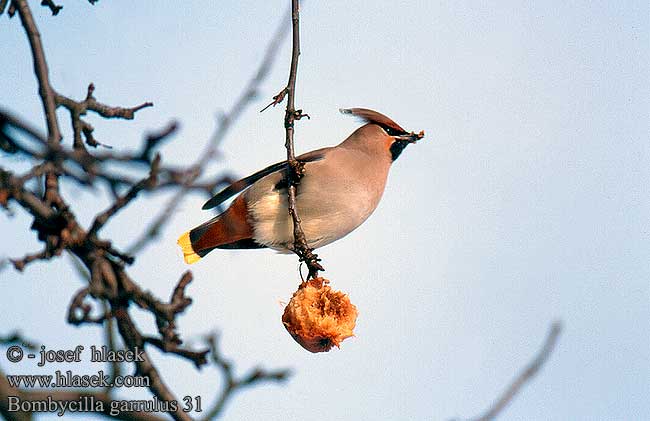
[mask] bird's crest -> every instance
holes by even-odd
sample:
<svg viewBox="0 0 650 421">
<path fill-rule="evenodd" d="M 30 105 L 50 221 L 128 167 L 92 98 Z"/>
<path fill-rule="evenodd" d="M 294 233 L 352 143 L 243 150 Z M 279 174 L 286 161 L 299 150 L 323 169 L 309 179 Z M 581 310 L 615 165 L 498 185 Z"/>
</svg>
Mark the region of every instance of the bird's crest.
<svg viewBox="0 0 650 421">
<path fill-rule="evenodd" d="M 340 109 L 339 111 L 343 114 L 353 115 L 368 123 L 376 124 L 380 126 L 391 136 L 398 135 L 407 134 L 408 132 L 390 118 L 380 113 L 373 110 L 362 108 L 352 108 L 348 109 Z"/>
</svg>

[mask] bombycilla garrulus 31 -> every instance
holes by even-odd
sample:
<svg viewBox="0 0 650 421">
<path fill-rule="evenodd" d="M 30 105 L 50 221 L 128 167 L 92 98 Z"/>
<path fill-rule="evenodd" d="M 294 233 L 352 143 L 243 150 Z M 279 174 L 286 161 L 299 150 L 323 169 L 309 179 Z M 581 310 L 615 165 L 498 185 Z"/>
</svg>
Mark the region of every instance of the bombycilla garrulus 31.
<svg viewBox="0 0 650 421">
<path fill-rule="evenodd" d="M 304 164 L 304 174 L 296 188 L 296 210 L 302 221 L 301 225 L 308 245 L 313 250 L 344 237 L 364 222 L 376 208 L 384 191 L 390 167 L 407 145 L 421 139 L 425 133 L 416 134 L 405 130 L 391 119 L 375 111 L 361 108 L 341 109 L 343 114 L 352 114 L 362 119 L 366 124 L 356 130 L 339 145 L 315 150 L 296 157 L 298 161 Z M 293 221 L 288 212 L 286 172 L 288 168 L 287 160 L 272 165 L 234 183 L 213 197 L 203 205 L 203 209 L 212 209 L 236 194 L 240 193 L 223 213 L 185 233 L 178 240 L 186 263 L 194 263 L 214 249 L 237 249 L 270 248 L 282 252 L 290 252 L 293 246 Z"/>
</svg>

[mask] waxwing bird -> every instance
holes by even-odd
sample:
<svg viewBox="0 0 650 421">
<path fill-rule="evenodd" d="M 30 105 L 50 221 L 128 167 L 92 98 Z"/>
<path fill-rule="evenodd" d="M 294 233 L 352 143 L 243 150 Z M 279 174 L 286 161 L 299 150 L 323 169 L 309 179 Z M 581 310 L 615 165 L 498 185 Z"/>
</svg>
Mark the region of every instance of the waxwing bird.
<svg viewBox="0 0 650 421">
<path fill-rule="evenodd" d="M 319 149 L 298 156 L 297 160 L 304 164 L 304 174 L 297 187 L 296 206 L 307 243 L 313 250 L 344 237 L 364 222 L 376 208 L 383 194 L 390 167 L 408 144 L 414 143 L 425 135 L 423 131 L 417 134 L 405 130 L 391 119 L 375 111 L 361 108 L 341 109 L 342 113 L 357 116 L 366 123 L 337 146 Z M 286 172 L 288 167 L 287 160 L 272 165 L 234 183 L 203 204 L 203 209 L 211 209 L 240 192 L 226 211 L 182 235 L 178 240 L 186 263 L 194 263 L 216 248 L 229 249 L 271 248 L 281 252 L 290 252 L 293 246 L 293 222 L 288 212 Z"/>
</svg>

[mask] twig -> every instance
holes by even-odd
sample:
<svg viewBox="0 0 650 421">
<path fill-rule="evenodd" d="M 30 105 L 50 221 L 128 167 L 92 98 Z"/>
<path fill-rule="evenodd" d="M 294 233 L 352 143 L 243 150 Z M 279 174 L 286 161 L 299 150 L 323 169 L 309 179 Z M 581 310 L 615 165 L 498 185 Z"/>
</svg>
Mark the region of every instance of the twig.
<svg viewBox="0 0 650 421">
<path fill-rule="evenodd" d="M 260 368 L 255 368 L 248 374 L 240 378 L 236 378 L 231 363 L 223 358 L 217 346 L 217 338 L 216 333 L 205 337 L 210 349 L 212 362 L 219 368 L 223 379 L 223 385 L 221 394 L 212 406 L 207 410 L 205 415 L 200 421 L 208 421 L 216 419 L 222 412 L 228 400 L 236 392 L 241 389 L 263 381 L 273 381 L 280 382 L 286 380 L 290 374 L 290 370 L 284 370 L 266 371 Z"/>
<path fill-rule="evenodd" d="M 15 331 L 5 336 L 0 336 L 0 344 L 6 345 L 15 344 L 19 344 L 26 348 L 31 350 L 35 350 L 38 348 L 38 344 L 31 340 L 26 339 L 20 332 Z"/>
<path fill-rule="evenodd" d="M 182 278 L 173 294 L 171 304 L 158 303 L 150 294 L 145 294 L 128 276 L 122 266 L 103 257 L 102 250 L 91 242 L 87 247 L 79 247 L 77 241 L 70 241 L 65 245 L 79 257 L 91 271 L 91 278 L 97 276 L 101 278 L 91 282 L 107 285 L 115 284 L 119 290 L 117 294 L 111 294 L 110 289 L 95 291 L 99 298 L 106 298 L 101 295 L 106 294 L 111 306 L 110 314 L 105 314 L 99 317 L 92 317 L 90 305 L 83 302 L 91 291 L 86 287 L 77 293 L 72 301 L 69 312 L 70 323 L 98 323 L 110 316 L 115 317 L 119 330 L 127 349 L 134 351 L 136 348 L 143 349 L 145 343 L 140 333 L 135 326 L 127 310 L 128 302 L 132 300 L 139 304 L 145 303 L 164 316 L 155 315 L 162 320 L 166 316 L 173 316 L 188 306 L 189 300 L 182 292 L 189 281 L 187 274 Z M 71 238 L 88 238 L 87 234 L 80 226 L 71 212 L 57 212 L 26 190 L 18 180 L 10 174 L 0 171 L 0 188 L 5 188 L 9 193 L 11 199 L 15 200 L 35 217 L 35 222 L 46 223 L 58 217 L 63 220 Z M 175 401 L 175 397 L 163 381 L 159 373 L 145 351 L 142 361 L 137 362 L 137 372 L 150 378 L 150 389 L 160 400 Z M 177 421 L 190 421 L 189 416 L 180 409 L 169 414 Z M 164 327 L 173 332 L 173 319 Z M 100 274 L 94 269 L 103 268 Z"/>
<path fill-rule="evenodd" d="M 37 253 L 27 255 L 22 258 L 18 259 L 10 259 L 10 261 L 13 265 L 16 270 L 20 272 L 24 270 L 26 266 L 32 262 L 40 260 L 46 260 L 50 259 L 53 255 L 52 251 L 47 248 L 42 251 Z"/>
<path fill-rule="evenodd" d="M 166 127 L 156 132 L 152 132 L 147 134 L 145 138 L 145 142 L 141 153 L 138 159 L 145 162 L 150 162 L 152 158 L 152 154 L 154 149 L 161 143 L 166 140 L 175 133 L 178 129 L 180 125 L 177 121 L 171 121 Z"/>
<path fill-rule="evenodd" d="M 157 155 L 151 165 L 150 175 L 135 185 L 123 196 L 118 198 L 113 205 L 96 217 L 88 233 L 91 237 L 96 236 L 97 232 L 105 225 L 107 221 L 136 198 L 140 191 L 152 189 L 156 185 L 160 162 L 160 155 Z"/>
<path fill-rule="evenodd" d="M 147 291 L 143 291 L 136 285 L 130 285 L 132 297 L 133 301 L 140 307 L 153 313 L 156 319 L 156 323 L 164 345 L 165 349 L 171 349 L 182 343 L 178 335 L 175 330 L 175 319 L 177 315 L 183 312 L 193 301 L 185 295 L 185 290 L 192 280 L 192 273 L 188 271 L 183 274 L 174 290 L 170 299 L 169 303 L 164 303 L 156 298 Z"/>
<path fill-rule="evenodd" d="M 531 380 L 538 372 L 546 362 L 556 346 L 557 340 L 561 332 L 562 328 L 561 322 L 558 321 L 553 323 L 543 346 L 537 355 L 521 372 L 508 387 L 505 391 L 484 414 L 472 419 L 472 421 L 490 421 L 495 419 L 499 414 L 513 399 L 521 390 L 523 386 Z"/>
<path fill-rule="evenodd" d="M 85 149 L 82 140 L 82 134 L 85 136 L 86 142 L 89 146 L 96 147 L 102 144 L 95 139 L 92 134 L 94 130 L 93 126 L 80 118 L 90 110 L 105 118 L 118 118 L 130 120 L 134 118 L 136 112 L 144 108 L 153 106 L 152 102 L 146 102 L 137 106 L 128 108 L 122 107 L 115 107 L 104 104 L 97 101 L 93 94 L 95 89 L 94 83 L 90 83 L 87 89 L 86 99 L 80 101 L 76 101 L 58 93 L 54 92 L 55 102 L 57 106 L 62 106 L 70 112 L 73 131 L 73 144 L 75 149 L 80 150 Z"/>
<path fill-rule="evenodd" d="M 50 8 L 51 11 L 53 16 L 58 15 L 58 14 L 63 7 L 64 6 L 57 5 L 51 0 L 42 0 L 41 3 L 42 6 L 46 6 Z"/>
<path fill-rule="evenodd" d="M 84 300 L 89 294 L 89 287 L 84 287 L 76 293 L 72 300 L 68 310 L 68 314 L 67 319 L 68 323 L 75 325 L 80 325 L 84 323 L 101 324 L 110 317 L 110 311 L 95 317 L 91 316 L 92 309 L 91 305 L 84 302 Z"/>
<path fill-rule="evenodd" d="M 8 2 L 8 0 L 0 0 L 0 17 L 3 14 Z"/>
<path fill-rule="evenodd" d="M 49 171 L 53 171 L 71 179 L 85 187 L 93 185 L 96 180 L 104 181 L 113 190 L 116 199 L 120 197 L 118 190 L 124 187 L 131 188 L 140 181 L 127 175 L 113 173 L 103 169 L 104 165 L 113 162 L 121 162 L 149 168 L 151 161 L 150 156 L 154 147 L 154 143 L 163 141 L 166 137 L 154 138 L 158 136 L 170 136 L 173 132 L 172 128 L 177 127 L 173 122 L 160 133 L 146 137 L 141 151 L 134 153 L 125 153 L 107 152 L 90 154 L 85 149 L 70 150 L 62 146 L 53 150 L 48 148 L 46 138 L 35 129 L 7 111 L 0 108 L 0 148 L 10 153 L 20 153 L 33 159 L 46 161 L 33 168 L 21 177 L 24 181 Z M 187 174 L 194 170 L 164 166 L 160 166 L 158 173 L 160 181 L 157 185 L 157 190 L 182 187 L 189 192 L 194 190 L 211 196 L 221 184 L 228 184 L 233 181 L 233 177 L 229 175 L 217 175 L 210 180 L 188 183 Z M 9 136 L 6 127 L 15 129 L 27 135 L 37 143 L 37 148 L 28 147 Z M 83 171 L 78 171 L 69 166 L 80 167 Z"/>
<path fill-rule="evenodd" d="M 193 362 L 196 368 L 200 368 L 205 364 L 207 364 L 207 355 L 209 350 L 205 350 L 197 351 L 180 347 L 176 344 L 169 344 L 158 338 L 147 336 L 143 337 L 145 342 L 154 346 L 163 352 L 175 354 L 181 357 L 189 360 Z"/>
<path fill-rule="evenodd" d="M 304 232 L 301 226 L 301 221 L 296 208 L 296 187 L 304 173 L 304 165 L 295 159 L 294 142 L 294 122 L 308 116 L 295 108 L 295 90 L 298 62 L 300 51 L 299 18 L 299 0 L 292 0 L 292 29 L 293 37 L 291 66 L 287 85 L 279 94 L 275 96 L 273 104 L 281 102 L 286 93 L 287 103 L 284 122 L 285 130 L 285 146 L 287 153 L 288 170 L 286 171 L 288 202 L 288 210 L 293 222 L 294 243 L 292 249 L 307 266 L 309 271 L 308 279 L 318 277 L 318 271 L 324 271 L 319 258 L 307 244 Z"/>
</svg>

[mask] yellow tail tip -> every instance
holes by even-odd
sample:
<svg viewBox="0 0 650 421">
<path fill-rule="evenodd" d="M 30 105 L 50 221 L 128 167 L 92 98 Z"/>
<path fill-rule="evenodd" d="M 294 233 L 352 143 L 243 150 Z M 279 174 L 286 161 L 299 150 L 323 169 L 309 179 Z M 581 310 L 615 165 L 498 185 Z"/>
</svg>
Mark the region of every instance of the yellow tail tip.
<svg viewBox="0 0 650 421">
<path fill-rule="evenodd" d="M 181 247 L 185 263 L 192 264 L 196 262 L 202 258 L 193 250 L 190 238 L 190 233 L 191 232 L 187 231 L 178 238 L 177 244 Z"/>
</svg>

